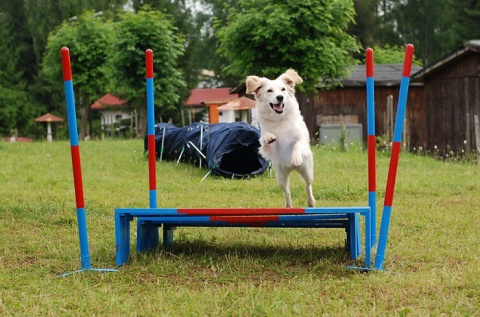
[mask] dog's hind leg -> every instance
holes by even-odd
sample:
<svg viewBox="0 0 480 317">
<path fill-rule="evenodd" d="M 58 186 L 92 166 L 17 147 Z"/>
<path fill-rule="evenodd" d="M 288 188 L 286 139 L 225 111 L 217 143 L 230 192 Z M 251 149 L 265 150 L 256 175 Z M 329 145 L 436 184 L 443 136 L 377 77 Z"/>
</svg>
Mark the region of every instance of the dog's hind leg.
<svg viewBox="0 0 480 317">
<path fill-rule="evenodd" d="M 281 166 L 274 166 L 277 181 L 279 186 L 282 190 L 284 194 L 285 200 L 285 207 L 287 208 L 291 208 L 292 206 L 291 202 L 290 181 L 290 177 L 291 169 L 285 168 Z"/>
<path fill-rule="evenodd" d="M 313 169 L 313 162 L 311 158 L 308 160 L 304 160 L 304 164 L 299 168 L 298 167 L 298 171 L 304 180 L 305 182 L 305 186 L 307 198 L 307 203 L 309 207 L 315 207 L 316 204 L 315 199 L 313 195 L 312 189 L 313 177 L 312 173 Z"/>
</svg>

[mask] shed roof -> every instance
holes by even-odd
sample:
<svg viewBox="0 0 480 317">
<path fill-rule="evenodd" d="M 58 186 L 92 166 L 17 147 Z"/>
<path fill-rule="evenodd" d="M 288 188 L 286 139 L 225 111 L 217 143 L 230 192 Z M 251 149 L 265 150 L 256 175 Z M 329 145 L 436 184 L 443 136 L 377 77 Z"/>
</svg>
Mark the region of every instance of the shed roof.
<svg viewBox="0 0 480 317">
<path fill-rule="evenodd" d="M 214 104 L 224 104 L 236 99 L 239 96 L 236 94 L 230 94 L 231 88 L 210 88 L 208 89 L 193 89 L 190 96 L 185 103 L 186 106 L 196 106 Z"/>
<path fill-rule="evenodd" d="M 439 71 L 460 59 L 469 54 L 480 53 L 480 40 L 471 40 L 464 43 L 461 47 L 428 66 L 417 72 L 412 72 L 412 80 L 417 81 L 422 81 L 426 75 L 430 75 Z"/>
<path fill-rule="evenodd" d="M 256 101 L 253 100 L 244 96 L 229 102 L 217 108 L 220 110 L 246 110 L 251 109 L 256 107 Z"/>
<path fill-rule="evenodd" d="M 401 80 L 403 67 L 403 64 L 375 64 L 374 67 L 374 80 L 376 86 L 398 86 Z M 351 71 L 349 75 L 340 80 L 343 86 L 346 87 L 365 86 L 366 82 L 366 65 L 356 65 Z M 412 69 L 411 73 L 419 72 L 422 68 L 417 65 L 412 65 Z"/>
</svg>

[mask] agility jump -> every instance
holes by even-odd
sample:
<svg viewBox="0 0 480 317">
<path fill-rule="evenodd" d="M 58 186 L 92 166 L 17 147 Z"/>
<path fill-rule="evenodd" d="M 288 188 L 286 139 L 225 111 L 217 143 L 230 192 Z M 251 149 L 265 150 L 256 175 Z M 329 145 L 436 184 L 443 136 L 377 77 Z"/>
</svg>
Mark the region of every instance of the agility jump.
<svg viewBox="0 0 480 317">
<path fill-rule="evenodd" d="M 154 111 L 154 90 L 153 53 L 149 48 L 146 53 L 147 126 L 150 208 L 115 208 L 116 265 L 120 266 L 128 261 L 130 250 L 130 222 L 137 217 L 137 251 L 151 250 L 159 245 L 158 227 L 163 227 L 163 244 L 167 246 L 173 243 L 173 233 L 175 228 L 181 226 L 202 227 L 268 227 L 303 228 L 344 228 L 347 234 L 346 245 L 350 251 L 352 260 L 356 260 L 362 253 L 362 245 L 360 235 L 360 216 L 364 217 L 365 266 L 358 269 L 371 270 L 371 252 L 376 243 L 376 148 L 374 114 L 374 76 L 373 49 L 367 49 L 366 64 L 368 159 L 368 206 L 340 207 L 278 208 L 157 208 L 156 181 L 156 161 Z M 378 239 L 378 247 L 373 270 L 383 270 L 393 199 L 400 149 L 414 47 L 409 43 L 406 48 L 394 134 L 380 233 Z M 65 46 L 62 50 L 62 62 L 68 118 L 77 213 L 81 258 L 81 270 L 92 270 L 115 271 L 110 269 L 91 269 L 89 252 L 78 139 L 69 50 Z"/>
</svg>

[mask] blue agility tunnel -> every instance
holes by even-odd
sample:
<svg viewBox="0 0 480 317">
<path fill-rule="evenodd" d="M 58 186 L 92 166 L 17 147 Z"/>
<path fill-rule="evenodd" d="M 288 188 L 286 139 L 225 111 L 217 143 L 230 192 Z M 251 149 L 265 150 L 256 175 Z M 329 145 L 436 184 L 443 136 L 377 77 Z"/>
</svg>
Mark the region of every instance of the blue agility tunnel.
<svg viewBox="0 0 480 317">
<path fill-rule="evenodd" d="M 259 148 L 260 130 L 244 122 L 235 122 L 233 123 L 219 123 L 215 124 L 195 123 L 179 128 L 167 123 L 160 123 L 155 125 L 156 156 L 161 160 L 180 161 L 188 162 L 202 167 L 206 166 L 212 174 L 230 178 L 243 178 L 260 175 L 268 168 L 269 164 L 258 152 Z M 145 151 L 147 151 L 147 141 L 145 141 Z"/>
</svg>

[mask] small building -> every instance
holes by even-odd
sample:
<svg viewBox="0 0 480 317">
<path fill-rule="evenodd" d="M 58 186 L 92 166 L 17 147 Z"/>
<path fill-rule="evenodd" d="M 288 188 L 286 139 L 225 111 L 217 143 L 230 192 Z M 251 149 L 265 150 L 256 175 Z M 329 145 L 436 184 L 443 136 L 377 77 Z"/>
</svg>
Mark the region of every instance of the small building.
<svg viewBox="0 0 480 317">
<path fill-rule="evenodd" d="M 91 110 L 98 111 L 100 112 L 101 120 L 101 127 L 103 132 L 108 134 L 112 132 L 121 128 L 120 125 L 121 121 L 125 119 L 134 119 L 131 114 L 126 108 L 126 101 L 119 98 L 109 93 L 108 93 L 91 105 Z"/>
<path fill-rule="evenodd" d="M 480 40 L 470 40 L 456 50 L 418 72 L 412 74 L 412 83 L 422 83 L 424 87 L 424 100 L 426 112 L 422 119 L 426 121 L 425 138 L 427 148 L 431 153 L 443 156 L 454 154 L 458 155 L 464 151 L 469 152 L 475 150 L 479 145 L 475 140 L 475 128 L 474 115 L 480 116 Z"/>
<path fill-rule="evenodd" d="M 300 109 L 309 129 L 311 137 L 322 144 L 325 140 L 320 140 L 319 129 L 322 126 L 329 128 L 337 127 L 337 132 L 332 134 L 340 134 L 341 125 L 352 127 L 352 131 L 363 136 L 359 139 L 366 143 L 367 138 L 366 125 L 366 65 L 358 65 L 353 68 L 349 75 L 340 80 L 341 85 L 331 89 L 323 88 L 318 88 L 318 95 L 312 97 L 299 93 L 297 97 L 300 105 Z M 377 64 L 374 69 L 374 87 L 376 135 L 382 137 L 387 141 L 391 139 L 393 122 L 398 100 L 403 64 Z M 425 134 L 425 118 L 426 114 L 424 108 L 423 83 L 411 83 L 407 103 L 406 123 L 404 129 L 405 136 L 404 141 L 410 148 L 422 146 L 426 143 Z M 412 73 L 419 71 L 422 67 L 412 65 Z"/>
<path fill-rule="evenodd" d="M 254 125 L 258 127 L 256 122 L 254 109 L 256 106 L 256 101 L 244 96 L 218 107 L 218 109 L 222 115 L 221 116 L 226 120 L 220 122 L 231 122 L 242 121 Z"/>
<path fill-rule="evenodd" d="M 217 108 L 223 105 L 238 98 L 238 94 L 230 94 L 231 88 L 208 88 L 204 89 L 198 88 L 200 89 L 193 89 L 190 96 L 185 103 L 185 105 L 189 110 L 189 115 L 190 121 L 194 120 L 196 114 L 207 108 L 207 116 L 201 120 L 212 124 L 222 122 L 231 122 L 231 113 L 221 111 Z"/>
</svg>

